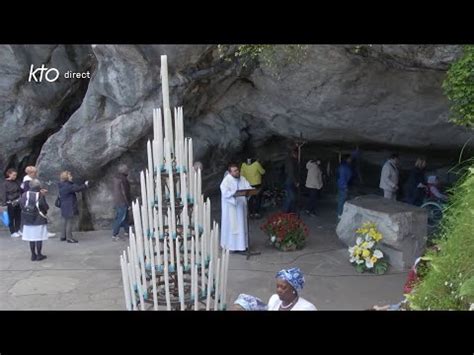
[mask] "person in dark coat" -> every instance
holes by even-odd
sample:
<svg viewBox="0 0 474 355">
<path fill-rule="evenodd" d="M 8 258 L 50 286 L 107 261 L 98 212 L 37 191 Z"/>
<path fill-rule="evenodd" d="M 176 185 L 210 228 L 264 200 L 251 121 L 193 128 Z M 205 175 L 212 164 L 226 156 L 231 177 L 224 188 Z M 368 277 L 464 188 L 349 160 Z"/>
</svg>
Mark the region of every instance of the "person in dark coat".
<svg viewBox="0 0 474 355">
<path fill-rule="evenodd" d="M 78 241 L 72 237 L 72 228 L 75 216 L 79 215 L 78 203 L 76 193 L 85 190 L 88 186 L 88 181 L 81 185 L 73 183 L 73 179 L 72 174 L 68 171 L 63 171 L 60 175 L 60 181 L 58 185 L 61 214 L 63 221 L 63 235 L 60 240 L 63 241 L 67 240 L 68 243 L 77 243 Z"/>
<path fill-rule="evenodd" d="M 340 219 L 342 215 L 343 211 L 344 204 L 348 196 L 349 182 L 352 177 L 352 173 L 351 164 L 352 158 L 350 154 L 345 154 L 342 158 L 341 162 L 338 169 L 338 177 L 337 181 L 338 193 L 338 205 L 337 210 L 338 218 Z"/>
<path fill-rule="evenodd" d="M 415 166 L 410 173 L 410 174 L 404 187 L 404 202 L 417 206 L 421 206 L 425 195 L 426 181 L 425 170 L 426 166 L 426 162 L 423 158 L 418 158 L 415 163 Z"/>
<path fill-rule="evenodd" d="M 113 224 L 112 240 L 115 241 L 119 240 L 118 235 L 120 231 L 120 228 L 124 228 L 126 236 L 128 233 L 129 228 L 128 219 L 128 212 L 131 205 L 131 196 L 130 185 L 128 179 L 129 170 L 127 165 L 121 164 L 118 169 L 118 173 L 113 179 L 113 197 L 114 207 L 116 214 Z"/>
<path fill-rule="evenodd" d="M 19 200 L 21 196 L 21 191 L 20 184 L 17 179 L 18 174 L 15 169 L 8 169 L 6 173 L 6 177 L 3 188 L 3 192 L 0 198 L 0 204 L 5 206 L 6 204 L 10 223 L 9 222 L 9 226 L 11 237 L 16 238 L 21 236 L 21 209 L 19 204 Z"/>
</svg>

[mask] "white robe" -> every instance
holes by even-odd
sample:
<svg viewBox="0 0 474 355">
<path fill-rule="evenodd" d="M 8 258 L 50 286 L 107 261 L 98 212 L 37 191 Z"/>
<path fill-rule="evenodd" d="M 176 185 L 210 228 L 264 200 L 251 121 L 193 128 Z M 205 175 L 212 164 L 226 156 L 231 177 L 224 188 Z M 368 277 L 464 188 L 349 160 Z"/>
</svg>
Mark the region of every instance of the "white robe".
<svg viewBox="0 0 474 355">
<path fill-rule="evenodd" d="M 233 196 L 237 190 L 252 188 L 247 180 L 242 176 L 238 179 L 234 178 L 232 175 L 228 174 L 224 178 L 220 186 L 221 194 L 221 209 L 222 213 L 221 224 L 221 246 L 232 251 L 244 251 L 248 247 L 247 220 L 247 197 L 243 196 L 235 197 Z"/>
<path fill-rule="evenodd" d="M 313 304 L 301 297 L 300 296 L 298 300 L 295 304 L 291 309 L 290 311 L 316 311 L 317 309 Z M 279 310 L 282 303 L 282 302 L 277 294 L 273 294 L 269 300 L 268 305 L 268 310 L 271 311 L 277 311 Z"/>
</svg>

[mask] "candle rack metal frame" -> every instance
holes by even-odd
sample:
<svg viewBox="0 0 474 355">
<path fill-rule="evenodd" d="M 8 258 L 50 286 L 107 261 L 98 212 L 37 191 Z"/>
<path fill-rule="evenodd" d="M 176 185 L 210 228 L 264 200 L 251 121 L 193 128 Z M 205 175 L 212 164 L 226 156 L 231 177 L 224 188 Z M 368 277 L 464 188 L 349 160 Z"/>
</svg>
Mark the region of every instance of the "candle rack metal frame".
<svg viewBox="0 0 474 355">
<path fill-rule="evenodd" d="M 209 198 L 205 201 L 201 193 L 201 170 L 194 170 L 193 147 L 192 138 L 185 138 L 183 112 L 181 107 L 175 108 L 172 116 L 169 104 L 168 72 L 166 56 L 161 56 L 161 71 L 163 102 L 163 109 L 153 109 L 153 140 L 147 142 L 147 169 L 140 173 L 141 198 L 133 202 L 132 209 L 134 223 L 129 232 L 130 237 L 128 249 L 121 254 L 120 259 L 126 309 L 131 310 L 226 310 L 226 291 L 228 275 L 229 250 L 219 250 L 219 225 L 211 219 L 211 204 Z"/>
</svg>

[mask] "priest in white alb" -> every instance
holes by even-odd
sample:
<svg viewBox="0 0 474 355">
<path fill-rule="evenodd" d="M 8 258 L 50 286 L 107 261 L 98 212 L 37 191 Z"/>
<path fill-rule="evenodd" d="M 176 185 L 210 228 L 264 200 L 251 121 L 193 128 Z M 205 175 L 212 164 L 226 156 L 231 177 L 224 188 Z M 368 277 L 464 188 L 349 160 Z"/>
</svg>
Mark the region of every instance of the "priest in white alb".
<svg viewBox="0 0 474 355">
<path fill-rule="evenodd" d="M 248 248 L 247 207 L 247 196 L 234 196 L 238 190 L 253 189 L 248 181 L 242 176 L 240 176 L 240 170 L 237 164 L 230 164 L 228 167 L 228 173 L 224 178 L 220 186 L 221 194 L 221 209 L 222 213 L 221 226 L 221 246 L 231 251 L 244 251 Z"/>
</svg>

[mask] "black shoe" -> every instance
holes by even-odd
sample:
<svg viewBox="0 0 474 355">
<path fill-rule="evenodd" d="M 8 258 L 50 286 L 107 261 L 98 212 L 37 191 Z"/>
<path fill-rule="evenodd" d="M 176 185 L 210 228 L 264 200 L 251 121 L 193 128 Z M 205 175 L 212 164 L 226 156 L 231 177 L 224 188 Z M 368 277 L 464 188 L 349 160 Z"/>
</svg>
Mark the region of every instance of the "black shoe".
<svg viewBox="0 0 474 355">
<path fill-rule="evenodd" d="M 31 259 L 31 261 L 36 261 L 37 259 L 37 255 L 36 254 L 32 254 Z"/>
<path fill-rule="evenodd" d="M 71 243 L 78 243 L 78 241 L 72 238 L 70 238 L 66 240 L 68 241 L 66 242 Z"/>
<path fill-rule="evenodd" d="M 66 238 L 64 237 L 59 239 L 61 240 L 59 241 L 66 241 Z"/>
<path fill-rule="evenodd" d="M 36 261 L 40 261 L 46 259 L 47 257 L 47 256 L 40 254 L 38 256 L 37 254 Z"/>
</svg>

